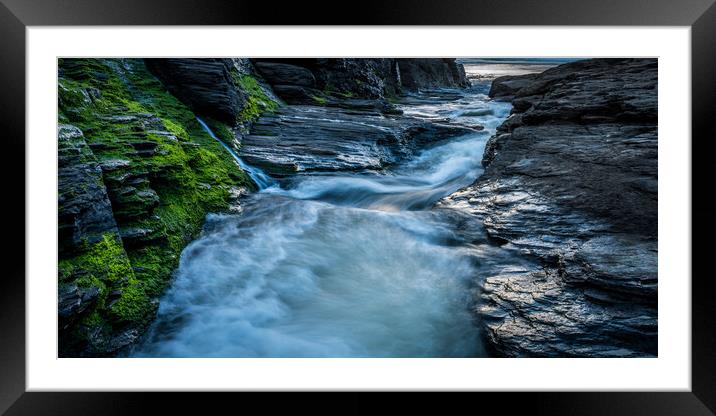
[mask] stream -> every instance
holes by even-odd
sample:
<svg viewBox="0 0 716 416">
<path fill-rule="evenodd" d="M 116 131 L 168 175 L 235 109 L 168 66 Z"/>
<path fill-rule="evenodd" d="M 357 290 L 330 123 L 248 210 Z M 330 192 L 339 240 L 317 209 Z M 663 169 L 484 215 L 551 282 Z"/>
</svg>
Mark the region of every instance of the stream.
<svg viewBox="0 0 716 416">
<path fill-rule="evenodd" d="M 499 249 L 487 243 L 463 243 L 444 214 L 430 209 L 437 200 L 473 182 L 482 172 L 481 161 L 486 141 L 509 114 L 510 104 L 487 99 L 488 81 L 480 81 L 456 100 L 423 99 L 400 107 L 406 115 L 484 126 L 484 130 L 438 142 L 405 161 L 380 172 L 302 173 L 279 184 L 258 169 L 246 166 L 235 153 L 235 158 L 263 189 L 243 199 L 240 214 L 208 214 L 202 235 L 184 249 L 174 281 L 161 300 L 158 315 L 145 339 L 129 354 L 136 357 L 477 357 L 486 355 L 472 311 L 476 279 L 500 257 Z"/>
</svg>

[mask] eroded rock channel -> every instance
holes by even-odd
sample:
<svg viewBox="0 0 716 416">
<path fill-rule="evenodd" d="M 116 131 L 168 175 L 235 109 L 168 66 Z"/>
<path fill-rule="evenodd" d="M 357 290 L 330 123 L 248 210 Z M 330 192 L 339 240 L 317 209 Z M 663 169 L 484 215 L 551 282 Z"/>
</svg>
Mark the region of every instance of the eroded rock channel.
<svg viewBox="0 0 716 416">
<path fill-rule="evenodd" d="M 142 59 L 61 62 L 60 192 L 61 230 L 60 322 L 65 356 L 216 357 L 348 357 L 643 356 L 656 355 L 656 62 L 652 60 L 582 60 L 527 75 L 467 79 L 463 66 L 452 59 Z M 87 72 L 110 79 L 113 91 L 87 78 Z"/>
</svg>

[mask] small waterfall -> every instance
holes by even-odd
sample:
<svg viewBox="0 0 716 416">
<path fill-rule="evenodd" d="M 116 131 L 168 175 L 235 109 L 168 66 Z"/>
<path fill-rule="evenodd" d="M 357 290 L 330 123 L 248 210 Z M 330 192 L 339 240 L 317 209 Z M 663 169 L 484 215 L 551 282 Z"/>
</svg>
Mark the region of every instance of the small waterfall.
<svg viewBox="0 0 716 416">
<path fill-rule="evenodd" d="M 429 119 L 449 117 L 458 122 L 484 125 L 486 129 L 437 143 L 382 172 L 360 172 L 306 173 L 286 180 L 281 189 L 276 185 L 243 200 L 241 215 L 208 214 L 204 233 L 184 249 L 174 280 L 160 302 L 158 316 L 145 339 L 129 355 L 135 357 L 470 357 L 487 356 L 473 314 L 476 280 L 502 273 L 506 266 L 515 267 L 514 252 L 489 243 L 481 228 L 470 229 L 466 241 L 455 230 L 463 224 L 460 216 L 431 208 L 436 200 L 474 182 L 483 171 L 481 161 L 485 143 L 509 114 L 512 105 L 487 98 L 488 82 L 482 81 L 459 101 L 427 100 L 423 103 L 402 106 L 406 115 Z M 234 152 L 227 148 L 240 164 L 263 189 L 274 181 L 259 170 L 245 165 Z"/>
<path fill-rule="evenodd" d="M 244 162 L 235 151 L 215 135 L 208 125 L 204 121 L 197 117 L 196 119 L 208 134 L 217 141 L 230 153 L 242 170 L 246 172 L 255 183 L 260 190 L 272 187 L 277 185 L 276 181 L 260 169 L 249 165 Z"/>
</svg>

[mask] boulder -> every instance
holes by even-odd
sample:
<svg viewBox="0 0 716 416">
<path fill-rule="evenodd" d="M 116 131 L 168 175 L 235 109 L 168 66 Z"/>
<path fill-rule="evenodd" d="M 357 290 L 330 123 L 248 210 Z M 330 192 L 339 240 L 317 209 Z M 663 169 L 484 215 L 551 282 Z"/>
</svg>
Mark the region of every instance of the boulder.
<svg viewBox="0 0 716 416">
<path fill-rule="evenodd" d="M 518 91 L 528 85 L 530 85 L 539 74 L 524 74 L 526 75 L 510 76 L 504 76 L 496 78 L 492 83 L 488 96 L 492 98 L 497 98 L 507 100 L 514 98 Z"/>
</svg>

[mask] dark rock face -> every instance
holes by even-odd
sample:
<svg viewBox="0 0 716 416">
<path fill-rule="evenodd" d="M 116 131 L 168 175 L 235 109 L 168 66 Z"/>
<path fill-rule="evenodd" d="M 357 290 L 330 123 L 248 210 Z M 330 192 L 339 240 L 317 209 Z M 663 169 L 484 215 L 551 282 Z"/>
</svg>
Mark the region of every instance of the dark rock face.
<svg viewBox="0 0 716 416">
<path fill-rule="evenodd" d="M 80 287 L 74 283 L 59 286 L 58 295 L 58 315 L 61 320 L 65 320 L 71 318 L 84 312 L 98 297 L 100 290 L 98 286 Z"/>
<path fill-rule="evenodd" d="M 369 109 L 309 106 L 288 106 L 273 114 L 262 117 L 254 124 L 250 135 L 244 136 L 241 157 L 248 163 L 260 167 L 273 176 L 283 176 L 306 171 L 330 171 L 372 169 L 380 169 L 409 155 L 416 149 L 428 143 L 457 135 L 471 130 L 457 126 L 438 124 L 407 117 L 385 117 Z"/>
<path fill-rule="evenodd" d="M 482 126 L 449 125 L 443 120 L 424 120 L 401 116 L 401 111 L 383 97 L 394 94 L 400 86 L 399 66 L 396 59 L 325 59 L 251 59 L 258 72 L 270 84 L 277 95 L 290 105 L 270 114 L 266 114 L 253 124 L 249 134 L 244 136 L 240 153 L 245 162 L 261 168 L 271 175 L 281 177 L 309 171 L 379 170 L 408 156 L 427 143 L 481 129 Z M 409 85 L 417 87 L 452 86 L 464 86 L 464 70 L 456 64 L 454 59 L 424 59 L 414 64 L 407 58 L 406 70 L 417 74 L 423 71 L 431 71 Z M 458 99 L 463 96 L 456 92 L 438 94 L 437 100 Z M 405 96 L 401 102 L 409 106 L 416 96 Z"/>
<path fill-rule="evenodd" d="M 493 83 L 492 96 L 512 97 L 513 113 L 487 145 L 483 162 L 487 171 L 476 183 L 443 199 L 437 206 L 457 210 L 483 222 L 488 234 L 506 247 L 536 260 L 534 267 L 520 268 L 487 278 L 478 300 L 477 312 L 486 330 L 487 339 L 498 354 L 506 356 L 640 356 L 657 355 L 657 61 L 653 59 L 593 59 L 561 65 L 534 76 L 499 78 Z"/>
<path fill-rule="evenodd" d="M 90 244 L 99 241 L 105 233 L 117 233 L 117 228 L 109 198 L 103 183 L 102 172 L 85 140 L 82 132 L 77 127 L 61 123 L 58 127 L 58 232 L 61 251 L 72 251 L 77 249 L 85 242 Z"/>
<path fill-rule="evenodd" d="M 231 73 L 233 66 L 232 59 L 222 59 L 157 58 L 155 59 L 145 59 L 146 66 L 163 82 L 169 91 L 192 109 L 195 113 L 210 117 L 233 126 L 237 123 L 238 116 L 245 104 L 246 98 L 240 89 L 236 86 Z"/>
<path fill-rule="evenodd" d="M 396 94 L 398 88 L 395 68 L 391 59 L 317 58 L 310 59 L 302 58 L 300 59 L 251 59 L 259 73 L 265 78 L 280 97 L 290 104 L 308 104 L 304 97 L 313 97 L 326 98 L 333 96 L 340 98 L 382 99 L 386 95 Z"/>
<path fill-rule="evenodd" d="M 534 81 L 541 74 L 524 74 L 526 75 L 510 76 L 503 76 L 495 79 L 492 84 L 488 95 L 493 98 L 499 98 L 509 100 L 515 96 L 519 90 L 533 83 Z"/>
<path fill-rule="evenodd" d="M 454 58 L 444 58 L 440 59 L 432 58 L 406 58 L 404 59 L 396 59 L 396 66 L 398 70 L 400 79 L 400 84 L 405 88 L 409 90 L 414 90 L 426 88 L 432 88 L 449 86 L 454 87 L 469 87 L 470 83 L 466 76 L 464 68 L 461 64 L 456 63 Z"/>
<path fill-rule="evenodd" d="M 337 59 L 317 59 L 315 69 L 321 88 L 331 91 L 350 93 L 356 97 L 374 99 L 382 98 L 387 95 L 395 94 L 399 88 L 394 69 L 393 59 L 379 58 L 362 59 L 356 58 L 339 58 Z"/>
<path fill-rule="evenodd" d="M 402 90 L 410 91 L 427 88 L 444 87 L 466 87 L 470 85 L 465 75 L 464 68 L 452 58 L 402 59 L 382 58 L 326 58 L 302 59 L 251 59 L 259 73 L 269 82 L 276 93 L 289 104 L 324 104 L 323 100 L 353 98 L 379 100 L 397 95 Z"/>
<path fill-rule="evenodd" d="M 129 265 L 125 251 L 116 253 L 117 258 L 110 256 L 91 263 L 89 259 L 93 259 L 98 247 L 103 247 L 108 243 L 121 244 L 118 228 L 103 172 L 107 166 L 110 171 L 128 166 L 128 161 L 105 161 L 98 163 L 81 130 L 75 126 L 61 123 L 58 127 L 58 218 L 60 270 L 58 285 L 58 319 L 61 356 L 102 355 L 120 349 L 137 338 L 132 338 L 123 343 L 120 339 L 125 339 L 127 330 L 139 333 L 137 325 L 132 323 L 122 323 L 118 329 L 112 332 L 99 328 L 90 328 L 84 321 L 87 312 L 97 308 L 98 303 L 107 302 L 107 291 L 113 292 L 115 302 L 123 295 L 131 276 L 120 271 L 114 277 L 111 270 L 121 270 L 123 265 Z M 64 261 L 74 256 L 87 267 L 71 267 Z M 84 338 L 80 343 L 75 335 L 82 332 Z"/>
<path fill-rule="evenodd" d="M 181 250 L 199 232 L 206 213 L 228 210 L 237 203 L 239 188 L 250 186 L 250 180 L 223 146 L 205 132 L 190 109 L 168 93 L 164 85 L 148 71 L 142 59 L 71 59 L 59 60 L 58 87 L 59 114 L 58 125 L 58 307 L 59 357 L 112 356 L 133 342 L 145 331 L 155 314 L 160 296 L 178 262 Z M 213 121 L 212 126 L 230 136 L 229 126 Z"/>
<path fill-rule="evenodd" d="M 317 97 L 320 100 L 322 96 L 322 91 L 313 88 L 297 85 L 289 85 L 280 84 L 272 86 L 273 91 L 285 102 L 292 105 L 314 105 L 319 102 L 313 97 Z"/>
<path fill-rule="evenodd" d="M 255 66 L 260 74 L 272 85 L 293 85 L 312 88 L 316 87 L 316 80 L 312 72 L 305 68 L 296 65 L 274 62 L 257 62 Z"/>
</svg>

